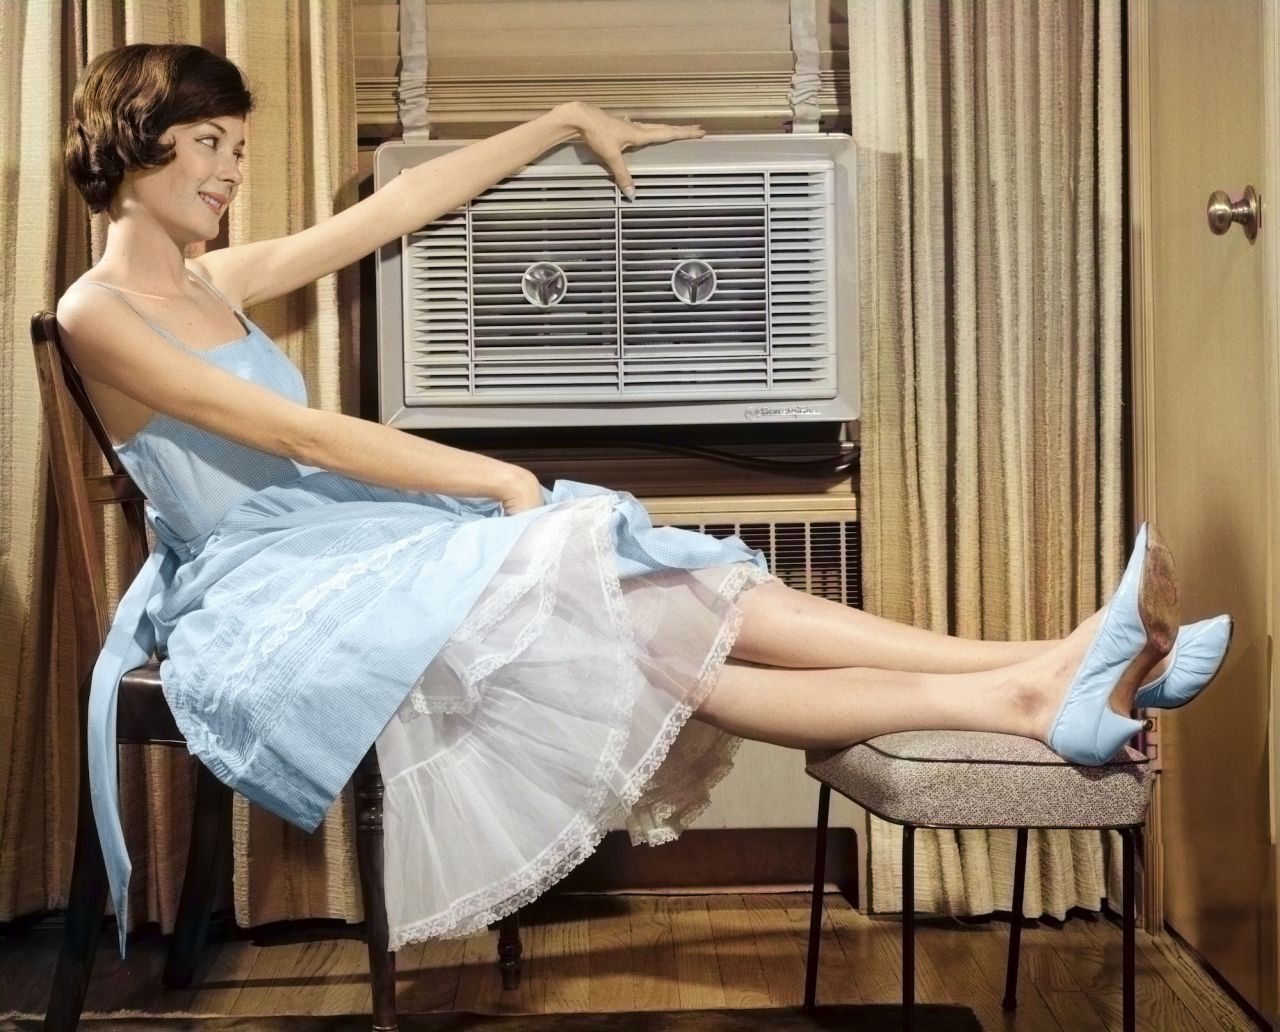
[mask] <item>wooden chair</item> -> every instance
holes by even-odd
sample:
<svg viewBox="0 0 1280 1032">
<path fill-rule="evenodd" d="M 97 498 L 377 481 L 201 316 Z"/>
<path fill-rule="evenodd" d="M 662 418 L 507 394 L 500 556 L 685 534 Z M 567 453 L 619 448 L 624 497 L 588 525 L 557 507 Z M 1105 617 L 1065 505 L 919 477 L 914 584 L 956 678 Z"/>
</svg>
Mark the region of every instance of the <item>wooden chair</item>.
<svg viewBox="0 0 1280 1032">
<path fill-rule="evenodd" d="M 103 559 L 94 537 L 89 505 L 120 503 L 127 521 L 133 569 L 142 567 L 148 552 L 142 494 L 120 464 L 79 377 L 62 346 L 55 316 L 43 311 L 32 318 L 31 331 L 48 436 L 57 518 L 61 521 L 71 576 L 80 590 L 74 591 L 75 627 L 80 656 L 96 656 L 102 648 L 109 623 Z M 86 720 L 91 670 L 80 680 L 80 789 L 73 871 L 64 933 L 44 1023 L 45 1030 L 72 1030 L 78 1025 L 102 926 L 108 886 L 88 789 Z M 227 866 L 230 848 L 232 791 L 198 764 L 192 835 L 175 928 L 162 980 L 167 988 L 183 987 L 191 983 L 206 936 L 218 874 Z M 383 787 L 374 747 L 369 750 L 354 776 L 357 817 L 357 850 L 372 984 L 373 1028 L 378 1032 L 396 1029 L 394 954 L 387 950 L 388 932 L 383 890 L 382 807 Z M 158 660 L 126 673 L 120 685 L 117 722 L 118 742 L 186 746 L 162 694 Z M 111 466 L 110 476 L 83 476 L 78 456 L 78 435 L 70 398 L 74 400 Z"/>
</svg>

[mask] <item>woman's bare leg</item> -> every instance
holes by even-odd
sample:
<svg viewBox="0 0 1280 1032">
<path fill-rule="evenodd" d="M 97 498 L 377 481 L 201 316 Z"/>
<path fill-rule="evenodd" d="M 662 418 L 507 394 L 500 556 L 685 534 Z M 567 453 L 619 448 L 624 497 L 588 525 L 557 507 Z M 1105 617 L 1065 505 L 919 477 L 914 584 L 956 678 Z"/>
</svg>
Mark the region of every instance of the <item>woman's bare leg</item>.
<svg viewBox="0 0 1280 1032">
<path fill-rule="evenodd" d="M 1040 655 L 996 670 L 959 673 L 934 673 L 856 668 L 832 669 L 777 669 L 727 662 L 715 688 L 694 717 L 735 735 L 795 748 L 838 748 L 879 735 L 902 730 L 979 730 L 1023 735 L 1045 741 L 1061 701 L 1093 638 L 1092 631 L 1083 627 Z M 1127 698 L 1111 698 L 1115 711 L 1127 713 L 1132 703 L 1133 685 Z"/>
<path fill-rule="evenodd" d="M 924 673 L 958 673 L 998 669 L 1048 654 L 1063 639 L 1018 642 L 982 641 L 945 635 L 889 620 L 790 588 L 775 580 L 750 588 L 739 600 L 744 622 L 730 655 L 750 662 L 791 669 L 860 667 Z M 1101 611 L 1088 618 L 1081 626 L 1096 629 Z"/>
</svg>

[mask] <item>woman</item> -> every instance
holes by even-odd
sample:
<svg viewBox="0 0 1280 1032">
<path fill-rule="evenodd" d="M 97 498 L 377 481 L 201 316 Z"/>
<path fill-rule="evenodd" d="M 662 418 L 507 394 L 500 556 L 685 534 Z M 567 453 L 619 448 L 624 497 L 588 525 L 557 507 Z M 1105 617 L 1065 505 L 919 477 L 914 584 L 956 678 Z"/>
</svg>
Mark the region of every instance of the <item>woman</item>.
<svg viewBox="0 0 1280 1032">
<path fill-rule="evenodd" d="M 703 135 L 702 129 L 628 122 L 577 102 L 408 171 L 369 198 L 300 233 L 183 258 L 185 246 L 213 238 L 238 189 L 250 95 L 236 66 L 199 47 L 134 45 L 98 57 L 77 88 L 67 144 L 67 169 L 91 207 L 111 217 L 103 258 L 66 291 L 57 308 L 67 347 L 122 461 L 147 494 L 159 548 L 122 602 L 93 682 L 93 795 L 123 940 L 129 866 L 115 811 L 111 700 L 120 671 L 157 647 L 166 696 L 192 751 L 229 785 L 301 827 L 313 828 L 375 739 L 386 786 L 387 903 L 393 948 L 418 938 L 469 933 L 536 896 L 587 856 L 613 821 L 625 818 L 634 842 L 668 842 L 702 807 L 742 736 L 796 748 L 837 747 L 901 729 L 972 729 L 1033 736 L 1076 763 L 1103 764 L 1138 730 L 1132 707 L 1184 703 L 1211 679 L 1225 656 L 1232 622 L 1224 616 L 1178 632 L 1175 576 L 1167 548 L 1145 527 L 1114 599 L 1060 642 L 978 642 L 905 627 L 785 588 L 741 542 L 654 527 L 630 495 L 563 481 L 545 492 L 527 470 L 355 418 L 308 408 L 300 373 L 242 311 L 296 289 L 457 208 L 557 144 L 581 136 L 633 198 L 624 149 Z"/>
</svg>

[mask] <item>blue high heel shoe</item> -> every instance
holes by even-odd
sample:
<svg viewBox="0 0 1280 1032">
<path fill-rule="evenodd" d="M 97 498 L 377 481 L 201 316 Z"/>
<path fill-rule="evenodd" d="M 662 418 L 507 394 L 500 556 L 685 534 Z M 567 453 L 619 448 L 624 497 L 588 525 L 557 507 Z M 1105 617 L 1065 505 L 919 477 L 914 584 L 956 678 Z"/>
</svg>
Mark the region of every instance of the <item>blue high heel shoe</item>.
<svg viewBox="0 0 1280 1032">
<path fill-rule="evenodd" d="M 1166 672 L 1139 689 L 1135 701 L 1136 707 L 1171 709 L 1185 705 L 1198 695 L 1216 676 L 1224 662 L 1233 636 L 1233 621 L 1230 616 L 1221 615 L 1179 628 Z"/>
<path fill-rule="evenodd" d="M 1132 700 L 1143 675 L 1171 649 L 1178 624 L 1176 576 L 1169 550 L 1146 522 L 1141 527 L 1123 577 L 1105 611 L 1103 619 L 1051 725 L 1047 745 L 1070 763 L 1101 766 L 1113 757 L 1145 724 L 1111 710 L 1110 701 L 1117 694 L 1127 701 Z"/>
</svg>

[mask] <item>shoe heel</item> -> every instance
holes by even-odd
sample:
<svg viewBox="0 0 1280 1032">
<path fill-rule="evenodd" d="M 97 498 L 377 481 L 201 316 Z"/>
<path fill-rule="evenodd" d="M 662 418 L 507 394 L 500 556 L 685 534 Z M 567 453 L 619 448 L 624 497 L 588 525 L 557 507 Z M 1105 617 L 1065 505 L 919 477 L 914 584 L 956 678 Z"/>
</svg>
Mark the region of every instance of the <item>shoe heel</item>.
<svg viewBox="0 0 1280 1032">
<path fill-rule="evenodd" d="M 1091 759 L 1092 765 L 1101 765 L 1109 761 L 1125 746 L 1128 741 L 1145 728 L 1149 721 L 1137 720 L 1121 716 L 1108 709 L 1104 712 L 1098 728 L 1097 749 L 1095 756 Z"/>
</svg>

